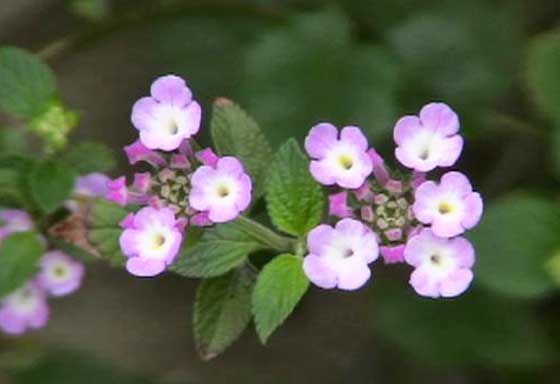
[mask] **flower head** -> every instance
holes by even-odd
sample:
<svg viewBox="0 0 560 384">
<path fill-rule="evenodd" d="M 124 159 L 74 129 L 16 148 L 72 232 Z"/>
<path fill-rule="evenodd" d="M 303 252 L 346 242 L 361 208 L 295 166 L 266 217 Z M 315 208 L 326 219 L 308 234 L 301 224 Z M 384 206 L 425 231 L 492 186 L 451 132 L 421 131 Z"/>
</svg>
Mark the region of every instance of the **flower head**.
<svg viewBox="0 0 560 384">
<path fill-rule="evenodd" d="M 432 170 L 437 167 L 448 167 L 453 165 L 461 154 L 463 143 L 462 137 L 457 134 L 459 127 L 459 119 L 455 112 L 444 103 L 432 103 L 423 107 L 419 116 L 404 116 L 396 124 L 394 131 L 394 140 L 398 146 L 395 151 L 396 158 L 405 166 L 418 171 L 425 172 Z"/>
<path fill-rule="evenodd" d="M 482 199 L 479 193 L 473 192 L 472 187 L 467 177 L 461 173 L 457 172 L 450 172 L 443 175 L 439 184 L 432 181 L 427 181 L 420 185 L 415 192 L 415 201 L 413 207 L 413 211 L 417 220 L 425 224 L 431 224 L 431 228 L 435 235 L 442 237 L 451 237 L 462 234 L 466 230 L 473 228 L 479 222 L 483 209 L 483 204 Z"/>
<path fill-rule="evenodd" d="M 201 108 L 198 102 L 192 100 L 192 93 L 182 78 L 172 75 L 167 75 L 157 79 L 151 86 L 151 97 L 144 97 L 137 101 L 133 107 L 131 119 L 133 124 L 140 132 L 140 142 L 149 149 L 160 149 L 166 151 L 171 151 L 179 148 L 183 140 L 189 138 L 199 131 L 201 119 Z"/>
<path fill-rule="evenodd" d="M 198 168 L 194 173 L 191 180 L 192 188 L 189 198 L 190 206 L 199 211 L 207 212 L 210 220 L 217 223 L 227 222 L 234 219 L 250 205 L 251 197 L 252 183 L 250 177 L 246 174 L 242 164 L 239 160 L 233 157 L 223 157 L 217 161 L 215 167 L 204 165 Z"/>
<path fill-rule="evenodd" d="M 4 298 L 0 302 L 0 329 L 7 334 L 17 335 L 22 334 L 29 329 L 35 329 L 43 327 L 48 322 L 49 310 L 46 299 L 46 295 L 42 290 L 32 283 L 28 283 L 23 287 L 17 290 Z"/>
<path fill-rule="evenodd" d="M 85 270 L 83 265 L 62 252 L 58 251 L 51 251 L 44 255 L 40 263 L 40 271 L 36 279 L 38 286 L 53 296 L 65 296 L 77 290 L 81 285 L 84 276 Z"/>
<path fill-rule="evenodd" d="M 462 237 L 450 239 L 438 237 L 429 229 L 425 229 L 409 240 L 404 251 L 405 262 L 415 267 L 409 282 L 419 295 L 436 298 L 441 297 L 455 297 L 464 292 L 469 286 L 473 278 L 473 274 L 471 270 L 475 260 L 474 250 L 469 241 Z"/>
<path fill-rule="evenodd" d="M 27 212 L 21 210 L 13 209 L 0 209 L 0 241 L 5 237 L 15 232 L 22 232 L 31 230 L 34 226 L 33 222 L 31 218 Z"/>
<path fill-rule="evenodd" d="M 174 260 L 179 250 L 182 240 L 182 235 L 177 226 L 177 221 L 172 210 L 168 208 L 160 208 L 144 207 L 134 215 L 130 215 L 124 223 L 125 230 L 120 237 L 120 246 L 122 251 L 128 258 L 125 268 L 132 274 L 138 276 L 154 276 L 164 271 Z"/>
<path fill-rule="evenodd" d="M 329 123 L 321 123 L 312 128 L 305 140 L 305 148 L 310 157 L 314 159 L 310 165 L 310 172 L 317 181 L 324 185 L 337 185 L 341 187 L 355 189 L 360 187 L 373 170 L 373 163 L 367 152 L 368 143 L 366 138 L 358 127 L 349 126 L 342 129 L 339 136 L 337 128 Z"/>
<path fill-rule="evenodd" d="M 343 290 L 354 290 L 360 288 L 369 280 L 371 273 L 368 265 L 378 258 L 378 246 L 375 234 L 360 222 L 356 220 L 347 218 L 338 222 L 334 228 L 328 225 L 320 225 L 312 230 L 307 237 L 307 242 L 309 253 L 304 259 L 303 268 L 308 278 L 316 285 L 322 288 L 331 289 L 336 287 Z"/>
</svg>

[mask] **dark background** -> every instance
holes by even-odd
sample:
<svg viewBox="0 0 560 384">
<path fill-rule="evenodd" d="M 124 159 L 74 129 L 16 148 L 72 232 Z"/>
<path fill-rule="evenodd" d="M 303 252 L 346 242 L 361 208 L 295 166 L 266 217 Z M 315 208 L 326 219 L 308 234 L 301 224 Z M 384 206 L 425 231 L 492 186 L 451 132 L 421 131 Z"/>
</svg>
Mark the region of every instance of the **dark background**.
<svg viewBox="0 0 560 384">
<path fill-rule="evenodd" d="M 54 68 L 65 103 L 82 114 L 81 123 L 72 140 L 99 140 L 117 149 L 121 172 L 130 172 L 121 148 L 136 138 L 128 117 L 134 101 L 146 93 L 153 78 L 169 72 L 184 76 L 203 105 L 207 123 L 213 99 L 221 95 L 235 100 L 259 121 L 275 148 L 291 135 L 302 139 L 312 124 L 325 119 L 340 124 L 358 124 L 366 131 L 372 144 L 392 162 L 391 130 L 398 116 L 417 112 L 425 103 L 439 99 L 451 105 L 460 115 L 467 142 L 459 167 L 470 176 L 493 212 L 506 212 L 510 194 L 531 193 L 557 211 L 558 194 L 555 123 L 539 109 L 528 75 L 530 45 L 543 33 L 555 30 L 560 20 L 559 1 L 483 0 L 461 1 L 363 0 L 317 1 L 231 0 L 216 1 L 0 0 L 0 44 L 22 47 L 39 54 Z M 409 270 L 404 266 L 393 267 L 375 266 L 373 283 L 352 294 L 312 289 L 286 324 L 272 337 L 266 347 L 260 346 L 252 328 L 220 358 L 204 363 L 197 356 L 191 332 L 191 310 L 196 282 L 169 275 L 143 280 L 104 265 L 90 266 L 84 287 L 74 296 L 52 302 L 52 317 L 46 329 L 20 339 L 0 339 L 0 367 L 7 361 L 25 367 L 14 383 L 143 383 L 143 379 L 129 378 L 129 372 L 162 383 L 557 383 L 559 374 L 560 330 L 560 304 L 554 280 L 544 267 L 560 246 L 540 251 L 542 229 L 524 234 L 525 228 L 539 225 L 539 215 L 510 229 L 508 219 L 494 219 L 475 236 L 480 266 L 473 289 L 456 300 L 435 302 L 415 296 L 407 283 Z M 37 344 L 60 351 L 38 363 L 29 356 L 12 353 L 12 346 L 33 351 Z M 513 250 L 496 248 L 488 239 L 501 235 L 511 238 Z M 549 81 L 560 79 L 560 59 L 550 67 L 558 70 Z M 535 275 L 525 261 L 538 259 Z M 515 242 L 525 237 L 523 253 Z"/>
</svg>

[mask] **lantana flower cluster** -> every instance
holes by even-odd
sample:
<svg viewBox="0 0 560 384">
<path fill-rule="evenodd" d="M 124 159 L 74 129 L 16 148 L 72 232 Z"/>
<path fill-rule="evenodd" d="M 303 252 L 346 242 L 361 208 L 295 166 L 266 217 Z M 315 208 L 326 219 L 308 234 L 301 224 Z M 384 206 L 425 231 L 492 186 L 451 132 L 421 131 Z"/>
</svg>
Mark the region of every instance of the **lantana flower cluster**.
<svg viewBox="0 0 560 384">
<path fill-rule="evenodd" d="M 139 276 L 154 276 L 162 272 L 175 260 L 185 235 L 185 229 L 189 226 L 205 226 L 234 220 L 249 206 L 251 199 L 252 182 L 240 161 L 232 156 L 219 157 L 209 148 L 196 150 L 197 146 L 193 139 L 200 129 L 202 112 L 200 104 L 194 98 L 184 79 L 174 75 L 168 75 L 156 79 L 151 86 L 151 95 L 140 99 L 133 106 L 131 120 L 133 125 L 139 132 L 139 139 L 124 149 L 131 165 L 143 162 L 150 166 L 150 171 L 135 173 L 131 186 L 127 184 L 126 176 L 122 176 L 109 182 L 106 198 L 123 206 L 132 205 L 142 207 L 135 213 L 129 214 L 120 225 L 124 230 L 120 238 L 120 247 L 127 259 L 126 268 L 132 274 Z"/>
<path fill-rule="evenodd" d="M 396 145 L 395 157 L 409 172 L 393 172 L 387 167 L 383 158 L 371 147 L 359 127 L 349 126 L 339 130 L 330 123 L 322 123 L 313 127 L 306 138 L 305 148 L 311 158 L 310 171 L 316 181 L 332 190 L 329 199 L 329 215 L 339 220 L 334 227 L 323 223 L 310 232 L 307 239 L 309 253 L 304 260 L 304 271 L 313 284 L 326 289 L 334 288 L 353 290 L 362 287 L 371 277 L 370 264 L 381 255 L 386 264 L 406 263 L 414 268 L 409 283 L 419 295 L 435 298 L 458 296 L 468 288 L 473 278 L 472 268 L 475 261 L 475 253 L 471 243 L 462 235 L 477 225 L 482 215 L 483 203 L 480 194 L 474 191 L 467 176 L 457 171 L 445 172 L 438 181 L 427 180 L 427 172 L 453 166 L 463 150 L 463 139 L 459 134 L 460 123 L 457 114 L 444 103 L 431 103 L 421 109 L 419 116 L 404 116 L 396 123 L 393 134 Z"/>
<path fill-rule="evenodd" d="M 33 278 L 15 291 L 0 299 L 0 330 L 7 334 L 20 335 L 31 329 L 36 329 L 45 326 L 49 317 L 49 308 L 47 300 L 50 297 L 60 297 L 68 295 L 78 290 L 81 285 L 85 272 L 85 268 L 81 263 L 59 250 L 52 250 L 44 254 L 39 264 L 39 270 Z M 2 209 L 0 213 L 0 243 L 9 235 L 18 232 L 30 231 L 34 229 L 34 223 L 27 212 L 14 209 Z"/>
</svg>

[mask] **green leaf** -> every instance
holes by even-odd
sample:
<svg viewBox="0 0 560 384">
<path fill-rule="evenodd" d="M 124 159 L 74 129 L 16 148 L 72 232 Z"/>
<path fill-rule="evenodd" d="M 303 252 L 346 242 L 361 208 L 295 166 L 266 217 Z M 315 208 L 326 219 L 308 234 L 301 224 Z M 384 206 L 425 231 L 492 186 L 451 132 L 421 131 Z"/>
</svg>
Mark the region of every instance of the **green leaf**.
<svg viewBox="0 0 560 384">
<path fill-rule="evenodd" d="M 251 298 L 254 282 L 254 274 L 246 268 L 241 268 L 223 276 L 202 281 L 197 291 L 194 307 L 194 335 L 198 351 L 203 359 L 209 360 L 221 353 L 234 341 L 238 338 L 249 322 L 251 317 Z"/>
<path fill-rule="evenodd" d="M 241 80 L 242 99 L 247 109 L 259 121 L 273 143 L 280 143 L 291 137 L 301 140 L 311 127 L 319 121 L 330 121 L 340 126 L 351 123 L 364 129 L 369 137 L 376 140 L 385 138 L 392 128 L 396 117 L 396 97 L 398 81 L 398 64 L 390 53 L 381 46 L 359 44 L 353 40 L 351 23 L 347 16 L 334 8 L 322 12 L 302 14 L 289 19 L 287 26 L 279 27 L 263 35 L 247 52 L 244 75 Z"/>
<path fill-rule="evenodd" d="M 50 69 L 37 58 L 33 55 L 21 49 L 10 47 L 0 48 L 0 108 L 7 112 L 17 117 L 30 119 L 41 113 L 56 96 L 56 87 L 54 75 Z"/>
<path fill-rule="evenodd" d="M 77 170 L 79 174 L 86 174 L 94 172 L 107 172 L 113 169 L 116 163 L 114 155 L 112 150 L 104 144 L 93 142 L 82 142 L 75 145 L 67 152 L 63 156 L 63 161 Z"/>
<path fill-rule="evenodd" d="M 200 240 L 193 247 L 187 247 L 182 250 L 178 260 L 169 269 L 181 275 L 189 277 L 212 277 L 222 275 L 244 263 L 250 253 L 267 248 L 265 244 L 249 234 L 244 228 L 243 224 L 239 221 L 218 225 L 211 229 L 206 230 Z"/>
<path fill-rule="evenodd" d="M 211 128 L 212 138 L 217 150 L 220 155 L 230 155 L 238 157 L 246 168 L 252 179 L 254 184 L 255 195 L 257 198 L 261 195 L 263 188 L 265 172 L 272 157 L 272 150 L 264 134 L 261 130 L 256 122 L 244 111 L 240 107 L 229 100 L 221 98 L 214 103 L 214 109 L 211 124 Z"/>
<path fill-rule="evenodd" d="M 33 167 L 34 161 L 30 158 L 17 155 L 9 155 L 11 156 L 0 157 L 0 207 L 9 207 L 24 208 L 30 212 L 35 211 L 35 205 L 32 200 L 27 181 L 27 176 Z"/>
<path fill-rule="evenodd" d="M 421 364 L 436 366 L 508 366 L 517 368 L 541 366 L 557 360 L 557 351 L 529 304 L 525 301 L 507 300 L 493 296 L 486 292 L 475 289 L 453 300 L 431 300 L 419 297 L 411 290 L 407 290 L 400 284 L 385 282 L 380 279 L 376 281 L 372 303 L 373 325 L 379 336 L 387 339 L 401 348 L 410 358 L 419 359 Z"/>
<path fill-rule="evenodd" d="M 4 296 L 19 288 L 34 275 L 37 269 L 37 264 L 44 252 L 44 248 L 36 233 L 32 232 L 18 232 L 10 235 L 2 240 L 0 244 L 0 264 L 3 266 L 0 269 L 0 297 Z"/>
<path fill-rule="evenodd" d="M 114 203 L 101 199 L 97 199 L 93 204 L 89 212 L 87 221 L 89 229 L 89 233 L 88 238 L 90 242 L 96 249 L 104 260 L 108 261 L 112 266 L 121 266 L 125 264 L 126 260 L 120 249 L 119 238 L 123 230 L 119 225 L 129 212 L 124 208 Z"/>
<path fill-rule="evenodd" d="M 303 236 L 314 227 L 319 224 L 322 218 L 324 209 L 324 196 L 318 183 L 314 181 L 309 172 L 309 161 L 301 151 L 295 139 L 291 139 L 278 150 L 271 165 L 267 182 L 266 199 L 268 212 L 275 226 L 286 233 L 298 236 Z"/>
<path fill-rule="evenodd" d="M 471 232 L 470 237 L 473 241 L 477 254 L 477 262 L 475 266 L 475 274 L 478 280 L 488 288 L 502 295 L 525 298 L 542 296 L 549 292 L 554 286 L 552 278 L 546 273 L 546 263 L 560 248 L 560 211 L 555 203 L 533 196 L 512 196 L 500 200 L 488 205 L 481 224 Z"/>
<path fill-rule="evenodd" d="M 51 212 L 62 205 L 65 200 L 69 198 L 73 190 L 76 175 L 74 169 L 57 160 L 51 159 L 36 164 L 31 171 L 28 182 L 31 190 L 31 194 L 34 200 L 41 209 L 46 213 Z"/>
<path fill-rule="evenodd" d="M 0 152 L 2 156 L 9 155 L 24 153 L 29 150 L 28 146 L 27 141 L 23 132 L 21 129 L 10 128 L 6 127 L 0 127 Z"/>
<path fill-rule="evenodd" d="M 277 257 L 267 264 L 259 275 L 252 298 L 252 309 L 255 319 L 256 329 L 263 345 L 272 333 L 283 323 L 292 312 L 307 290 L 309 286 L 309 281 L 302 270 L 302 258 L 287 254 L 284 254 Z"/>
<path fill-rule="evenodd" d="M 530 89 L 534 97 L 534 100 L 539 109 L 560 125 L 560 33 L 556 31 L 535 37 L 530 43 L 528 49 L 526 70 L 527 70 L 526 78 Z"/>
</svg>

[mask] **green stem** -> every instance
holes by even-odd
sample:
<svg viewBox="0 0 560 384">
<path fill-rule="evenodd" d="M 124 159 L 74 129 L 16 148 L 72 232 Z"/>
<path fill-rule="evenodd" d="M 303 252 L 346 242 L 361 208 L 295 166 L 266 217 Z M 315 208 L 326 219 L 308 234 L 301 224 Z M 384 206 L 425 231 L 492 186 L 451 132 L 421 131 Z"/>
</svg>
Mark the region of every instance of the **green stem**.
<svg viewBox="0 0 560 384">
<path fill-rule="evenodd" d="M 284 252 L 294 253 L 296 248 L 296 239 L 280 235 L 263 225 L 245 216 L 242 216 L 236 221 L 242 226 L 244 230 L 252 236 L 268 246 L 271 249 Z"/>
</svg>

